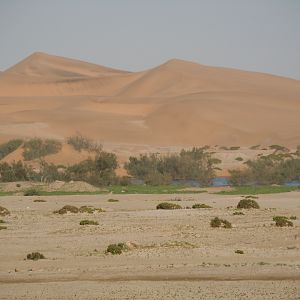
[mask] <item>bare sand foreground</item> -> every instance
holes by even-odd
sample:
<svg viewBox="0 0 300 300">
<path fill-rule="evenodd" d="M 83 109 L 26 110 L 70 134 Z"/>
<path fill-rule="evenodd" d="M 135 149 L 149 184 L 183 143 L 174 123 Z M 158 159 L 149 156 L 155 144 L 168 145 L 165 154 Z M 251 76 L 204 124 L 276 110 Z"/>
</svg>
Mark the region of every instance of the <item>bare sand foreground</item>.
<svg viewBox="0 0 300 300">
<path fill-rule="evenodd" d="M 262 209 L 245 211 L 245 215 L 233 215 L 234 208 L 241 197 L 235 196 L 223 196 L 210 194 L 178 195 L 113 195 L 119 202 L 107 202 L 112 195 L 36 197 L 13 196 L 0 198 L 0 205 L 12 211 L 10 216 L 0 218 L 6 220 L 8 229 L 0 231 L 0 299 L 294 299 L 300 299 L 300 192 L 260 196 L 258 201 Z M 52 212 L 67 204 L 78 206 L 87 205 L 104 208 L 106 212 L 94 214 L 77 214 L 57 215 Z M 156 205 L 164 200 L 170 200 L 176 197 L 182 200 L 174 202 L 184 207 L 197 203 L 205 203 L 212 206 L 212 209 L 186 209 L 169 211 L 155 210 Z M 134 242 L 139 246 L 120 255 L 108 255 L 104 253 L 109 244 L 128 241 Z M 293 227 L 279 228 L 275 227 L 272 220 L 273 215 L 297 216 Z M 216 216 L 229 220 L 233 225 L 233 229 L 210 228 L 210 219 Z M 46 256 L 45 260 L 34 261 L 24 260 L 27 254 L 37 250 Z M 84 219 L 98 220 L 100 226 L 80 226 L 79 222 Z M 48 201 L 43 203 L 33 202 L 37 198 Z M 244 250 L 244 254 L 235 254 L 236 249 Z"/>
</svg>

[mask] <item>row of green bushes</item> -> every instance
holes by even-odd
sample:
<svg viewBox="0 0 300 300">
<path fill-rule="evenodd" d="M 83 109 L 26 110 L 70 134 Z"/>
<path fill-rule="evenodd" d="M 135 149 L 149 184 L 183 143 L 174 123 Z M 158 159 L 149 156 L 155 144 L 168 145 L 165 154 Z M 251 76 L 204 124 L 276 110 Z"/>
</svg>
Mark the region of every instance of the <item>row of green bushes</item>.
<svg viewBox="0 0 300 300">
<path fill-rule="evenodd" d="M 102 151 L 95 156 L 95 158 L 90 158 L 79 163 L 68 167 L 62 166 L 57 166 L 41 160 L 39 170 L 35 170 L 31 167 L 26 165 L 22 161 L 14 162 L 10 164 L 6 162 L 0 163 L 0 181 L 4 182 L 25 181 L 29 180 L 34 181 L 52 182 L 56 180 L 65 180 L 63 181 L 78 180 L 85 181 L 97 186 L 115 184 L 120 183 L 120 179 L 116 176 L 115 171 L 118 165 L 115 154 Z"/>
<path fill-rule="evenodd" d="M 194 148 L 191 150 L 181 150 L 181 152 L 167 155 L 152 154 L 148 155 L 140 155 L 140 157 L 130 157 L 128 162 L 123 166 L 131 176 L 144 180 L 146 183 L 154 185 L 168 184 L 173 180 L 195 180 L 204 185 L 209 185 L 211 178 L 215 177 L 215 171 L 217 170 L 217 166 L 221 161 L 213 157 L 211 152 L 209 152 L 207 147 L 201 148 Z"/>
<path fill-rule="evenodd" d="M 23 156 L 25 161 L 28 161 L 41 158 L 51 154 L 54 154 L 60 152 L 63 144 L 59 141 L 54 139 L 49 139 L 33 138 L 26 141 L 19 139 L 14 139 L 0 145 L 0 160 L 17 149 L 23 144 Z M 80 135 L 75 135 L 67 138 L 67 143 L 71 145 L 76 151 L 80 151 L 84 150 L 97 153 L 101 152 L 102 148 L 101 144 L 99 144 L 88 138 Z"/>
<path fill-rule="evenodd" d="M 230 176 L 230 182 L 232 185 L 241 186 L 252 184 L 263 185 L 278 184 L 282 184 L 286 182 L 296 180 L 300 180 L 300 147 L 295 153 L 284 153 L 277 150 L 273 153 L 269 155 L 263 156 L 258 157 L 257 159 L 251 160 L 245 162 L 245 168 L 239 169 L 229 170 Z"/>
</svg>

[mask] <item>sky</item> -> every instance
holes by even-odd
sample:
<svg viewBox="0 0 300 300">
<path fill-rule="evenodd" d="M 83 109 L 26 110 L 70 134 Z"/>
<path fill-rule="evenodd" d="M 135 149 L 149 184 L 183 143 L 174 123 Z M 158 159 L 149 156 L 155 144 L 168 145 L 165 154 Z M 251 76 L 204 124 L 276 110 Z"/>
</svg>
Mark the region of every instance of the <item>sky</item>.
<svg viewBox="0 0 300 300">
<path fill-rule="evenodd" d="M 50 0 L 0 0 L 0 70 L 4 70 L 36 51 L 88 61 L 115 68 L 136 71 L 151 68 L 173 58 L 188 60 L 207 65 L 218 66 L 269 73 L 293 78 L 300 79 L 300 0 Z"/>
</svg>

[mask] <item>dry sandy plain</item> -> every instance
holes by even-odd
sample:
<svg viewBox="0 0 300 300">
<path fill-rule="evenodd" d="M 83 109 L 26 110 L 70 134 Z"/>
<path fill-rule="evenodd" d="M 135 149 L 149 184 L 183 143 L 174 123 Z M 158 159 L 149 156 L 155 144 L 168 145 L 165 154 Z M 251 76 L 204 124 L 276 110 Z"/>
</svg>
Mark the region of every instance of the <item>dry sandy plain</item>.
<svg viewBox="0 0 300 300">
<path fill-rule="evenodd" d="M 245 215 L 232 215 L 240 196 L 224 196 L 206 193 L 186 195 L 113 195 L 119 202 L 107 202 L 112 195 L 28 197 L 20 196 L 6 196 L 0 198 L 0 205 L 12 211 L 10 216 L 2 217 L 7 223 L 8 229 L 0 231 L 1 246 L 0 251 L 0 299 L 262 299 L 300 299 L 300 192 L 292 192 L 283 194 L 261 195 L 258 200 L 262 209 L 245 211 Z M 78 206 L 89 205 L 102 208 L 107 211 L 91 215 L 85 214 L 56 215 L 52 212 L 67 204 Z M 197 203 L 207 203 L 213 209 L 155 210 L 156 204 L 166 200 L 170 201 L 178 197 L 176 203 L 185 207 Z M 120 255 L 108 255 L 104 253 L 109 244 L 128 241 L 134 242 L 139 246 Z M 271 218 L 275 215 L 297 216 L 293 227 L 276 228 Z M 210 219 L 216 216 L 227 219 L 233 224 L 233 229 L 210 228 Z M 44 254 L 47 259 L 35 261 L 25 260 L 26 254 L 37 250 Z M 81 219 L 89 219 L 99 221 L 99 226 L 79 226 Z M 41 204 L 32 200 L 41 198 L 47 201 Z M 235 254 L 236 249 L 244 250 L 244 254 Z"/>
</svg>

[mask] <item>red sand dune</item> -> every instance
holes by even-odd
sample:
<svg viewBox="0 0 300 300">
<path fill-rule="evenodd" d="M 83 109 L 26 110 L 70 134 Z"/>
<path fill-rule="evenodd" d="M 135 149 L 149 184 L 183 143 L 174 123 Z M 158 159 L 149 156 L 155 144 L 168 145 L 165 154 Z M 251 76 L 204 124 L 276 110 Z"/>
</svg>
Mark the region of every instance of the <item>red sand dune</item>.
<svg viewBox="0 0 300 300">
<path fill-rule="evenodd" d="M 291 147 L 300 143 L 300 81 L 287 78 L 252 72 L 205 66 L 181 60 L 171 60 L 155 68 L 141 72 L 126 72 L 79 61 L 40 53 L 35 53 L 16 65 L 0 74 L 0 141 L 15 137 L 29 137 L 36 136 L 62 138 L 78 132 L 103 142 L 118 144 L 142 144 L 152 146 L 179 146 L 211 144 L 247 146 L 257 144 L 283 144 Z"/>
</svg>

